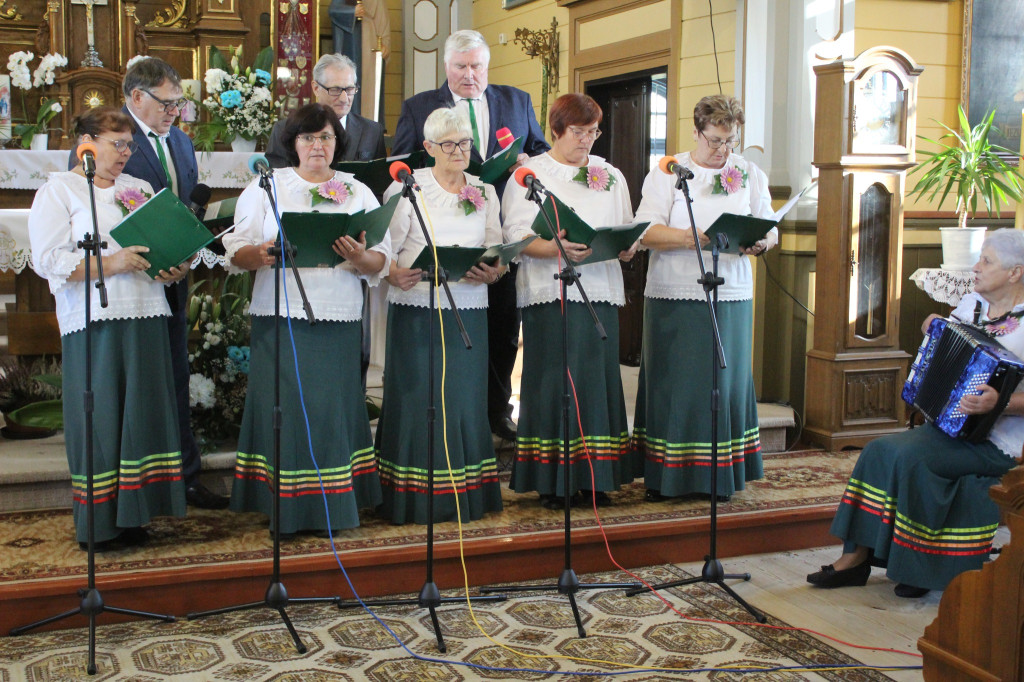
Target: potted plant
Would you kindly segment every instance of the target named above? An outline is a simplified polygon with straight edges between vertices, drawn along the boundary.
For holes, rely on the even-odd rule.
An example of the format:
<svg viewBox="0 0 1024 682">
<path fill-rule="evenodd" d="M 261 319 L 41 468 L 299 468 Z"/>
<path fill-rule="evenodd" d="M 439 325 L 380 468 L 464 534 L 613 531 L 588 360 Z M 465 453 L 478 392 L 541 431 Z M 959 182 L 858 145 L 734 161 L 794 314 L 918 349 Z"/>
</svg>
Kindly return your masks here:
<svg viewBox="0 0 1024 682">
<path fill-rule="evenodd" d="M 268 137 L 273 121 L 272 67 L 274 58 L 271 48 L 264 48 L 257 56 L 252 67 L 241 68 L 242 45 L 232 51 L 230 64 L 216 47 L 210 47 L 210 67 L 203 76 L 208 97 L 200 103 L 210 113 L 210 120 L 197 125 L 193 141 L 196 148 L 203 151 L 212 151 L 215 143 L 222 142 L 232 145 L 232 151 L 254 151 L 257 141 Z"/>
<path fill-rule="evenodd" d="M 63 427 L 61 388 L 61 366 L 59 360 L 37 359 L 29 362 L 13 356 L 0 360 L 0 411 L 4 416 L 5 425 L 0 432 L 5 437 L 15 439 L 46 437 Z"/>
<path fill-rule="evenodd" d="M 62 106 L 58 100 L 51 98 L 41 98 L 35 122 L 31 122 L 25 96 L 26 91 L 35 88 L 43 89 L 55 82 L 57 71 L 67 65 L 67 58 L 57 52 L 42 56 L 39 64 L 34 72 L 30 72 L 28 65 L 34 58 L 34 53 L 21 51 L 10 54 L 7 66 L 13 87 L 21 90 L 22 109 L 25 122 L 13 126 L 13 134 L 21 138 L 22 145 L 25 149 L 46 150 L 48 140 L 48 127 L 53 118 L 62 111 Z"/>
<path fill-rule="evenodd" d="M 922 195 L 932 202 L 941 189 L 940 205 L 951 191 L 955 191 L 957 199 L 956 210 L 958 221 L 957 227 L 941 227 L 943 251 L 943 269 L 969 270 L 978 259 L 986 227 L 967 228 L 968 213 L 973 218 L 977 211 L 979 196 L 984 202 L 987 214 L 999 216 L 999 204 L 1005 201 L 1021 201 L 1024 179 L 1016 167 L 1006 162 L 999 154 L 1016 157 L 1016 153 L 991 142 L 989 136 L 996 110 L 989 111 L 981 122 L 972 128 L 961 105 L 958 109 L 960 132 L 940 123 L 948 132 L 938 140 L 918 136 L 940 150 L 919 152 L 927 158 L 914 168 L 910 173 L 922 173 L 909 195 Z"/>
</svg>

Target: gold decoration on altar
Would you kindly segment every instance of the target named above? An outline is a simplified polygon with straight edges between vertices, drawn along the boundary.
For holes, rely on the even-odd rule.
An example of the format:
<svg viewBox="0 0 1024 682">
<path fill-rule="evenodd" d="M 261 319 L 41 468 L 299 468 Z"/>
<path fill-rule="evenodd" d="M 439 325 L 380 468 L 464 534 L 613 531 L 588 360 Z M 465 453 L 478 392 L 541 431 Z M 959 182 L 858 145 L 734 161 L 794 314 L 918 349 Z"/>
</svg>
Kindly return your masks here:
<svg viewBox="0 0 1024 682">
<path fill-rule="evenodd" d="M 7 0 L 0 0 L 0 18 L 9 20 L 18 21 L 23 20 L 23 15 L 18 10 L 17 5 L 13 5 L 9 8 L 7 8 Z"/>
<path fill-rule="evenodd" d="M 171 0 L 171 7 L 162 10 L 158 10 L 155 17 L 145 26 L 150 27 L 172 27 L 185 28 L 188 24 L 188 18 L 184 16 L 187 8 L 187 0 Z"/>
<path fill-rule="evenodd" d="M 106 101 L 104 95 L 98 90 L 92 89 L 85 92 L 82 99 L 82 102 L 85 107 L 89 109 L 105 105 Z"/>
</svg>

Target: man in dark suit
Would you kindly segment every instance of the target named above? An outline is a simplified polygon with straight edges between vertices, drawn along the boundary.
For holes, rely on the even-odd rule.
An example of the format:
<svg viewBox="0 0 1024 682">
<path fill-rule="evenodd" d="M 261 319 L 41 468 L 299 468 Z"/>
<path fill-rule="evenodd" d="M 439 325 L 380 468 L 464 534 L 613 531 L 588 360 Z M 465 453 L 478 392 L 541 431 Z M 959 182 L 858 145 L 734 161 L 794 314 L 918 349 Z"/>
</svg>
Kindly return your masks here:
<svg viewBox="0 0 1024 682">
<path fill-rule="evenodd" d="M 180 77 L 170 65 L 158 58 L 144 58 L 133 64 L 126 73 L 122 86 L 126 104 L 124 111 L 135 120 L 134 140 L 138 146 L 125 165 L 123 173 L 147 181 L 157 192 L 169 186 L 182 201 L 189 205 L 191 194 L 199 179 L 195 154 L 191 139 L 173 124 L 184 104 Z M 228 505 L 228 499 L 212 492 L 202 484 L 199 477 L 201 466 L 200 452 L 190 427 L 189 376 L 187 338 L 188 278 L 164 287 L 172 315 L 168 320 L 173 375 L 178 413 L 183 475 L 185 480 L 187 502 L 196 507 L 208 509 L 225 509 Z M 70 162 L 77 163 L 73 149 Z"/>
<path fill-rule="evenodd" d="M 384 129 L 381 124 L 351 112 L 354 96 L 358 92 L 356 66 L 348 56 L 337 54 L 324 54 L 313 68 L 313 93 L 317 102 L 332 107 L 339 118 L 346 137 L 342 160 L 349 161 L 366 161 L 385 157 Z M 288 165 L 282 139 L 284 133 L 285 121 L 281 120 L 274 124 L 265 156 L 273 168 L 280 168 Z"/>
<path fill-rule="evenodd" d="M 495 133 L 503 127 L 509 128 L 514 138 L 524 138 L 519 163 L 550 149 L 537 120 L 529 94 L 514 87 L 488 84 L 489 47 L 481 34 L 471 30 L 461 30 L 452 34 L 446 41 L 444 59 L 447 80 L 437 89 L 420 93 L 404 101 L 393 141 L 392 155 L 410 153 L 423 147 L 423 125 L 430 113 L 440 107 L 453 107 L 465 110 L 472 126 L 475 142 L 470 159 L 481 162 L 501 149 Z M 515 272 L 513 267 L 506 276 L 489 286 L 488 325 L 489 359 L 488 411 L 492 433 L 508 440 L 516 440 L 516 427 L 511 418 L 511 377 L 517 353 L 520 318 L 516 305 Z M 494 184 L 500 199 L 507 181 Z"/>
</svg>

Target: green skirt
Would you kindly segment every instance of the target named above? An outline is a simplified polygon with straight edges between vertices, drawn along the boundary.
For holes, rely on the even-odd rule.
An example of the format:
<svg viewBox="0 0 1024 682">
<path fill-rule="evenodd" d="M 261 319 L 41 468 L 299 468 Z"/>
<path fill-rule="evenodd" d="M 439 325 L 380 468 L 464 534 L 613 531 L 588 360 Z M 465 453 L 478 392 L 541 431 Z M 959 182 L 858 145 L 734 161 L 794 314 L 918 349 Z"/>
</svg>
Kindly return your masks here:
<svg viewBox="0 0 1024 682">
<path fill-rule="evenodd" d="M 633 480 L 642 470 L 642 462 L 632 454 L 618 358 L 618 308 L 608 303 L 595 303 L 594 308 L 607 334 L 607 340 L 600 339 L 586 306 L 571 301 L 568 305 L 570 391 L 569 448 L 571 467 L 570 494 L 582 490 L 610 491 Z M 517 447 L 510 487 L 517 492 L 536 491 L 542 495 L 562 495 L 564 488 L 563 443 L 563 347 L 561 307 L 559 302 L 528 306 L 522 309 L 524 351 Z"/>
<path fill-rule="evenodd" d="M 428 349 L 433 349 L 434 369 L 435 424 L 432 498 L 435 522 L 456 520 L 456 492 L 458 497 L 459 516 L 463 522 L 481 518 L 485 513 L 501 511 L 502 507 L 496 460 L 487 415 L 487 382 L 488 354 L 486 309 L 460 310 L 460 315 L 473 346 L 466 350 L 451 311 L 444 310 L 444 355 L 448 356 L 442 384 L 442 350 L 435 310 L 433 344 L 428 339 L 429 308 L 393 304 L 389 306 L 383 402 L 376 434 L 376 442 L 384 500 L 379 513 L 393 524 L 427 523 L 428 436 Z"/>
<path fill-rule="evenodd" d="M 932 425 L 928 424 L 911 430 L 873 440 L 862 450 L 829 532 L 845 541 L 846 552 L 858 546 L 871 548 L 875 558 L 887 563 L 887 576 L 895 582 L 936 590 L 944 590 L 951 579 L 963 571 L 980 569 L 988 558 L 999 521 L 999 511 L 987 492 L 1016 463 L 989 441 L 977 444 L 951 438 Z"/>
<path fill-rule="evenodd" d="M 301 320 L 291 320 L 301 375 L 301 389 L 308 415 L 303 415 L 295 366 L 295 358 L 286 323 L 282 317 L 280 389 L 281 421 L 281 533 L 327 530 L 328 513 L 331 531 L 359 526 L 358 510 L 380 504 L 380 486 L 360 374 L 361 323 L 320 321 L 314 327 Z M 233 511 L 260 511 L 272 517 L 274 474 L 274 359 L 275 317 L 253 316 L 252 321 L 250 370 L 231 500 Z M 306 418 L 312 441 L 312 457 Z"/>
<path fill-rule="evenodd" d="M 697 492 L 710 494 L 711 448 L 710 398 L 713 361 L 709 318 L 705 302 L 645 298 L 643 345 L 634 426 L 634 444 L 645 459 L 645 486 L 670 498 Z M 718 303 L 717 314 L 727 367 L 719 373 L 720 408 L 718 414 L 717 452 L 718 462 L 718 494 L 727 496 L 744 489 L 746 481 L 758 479 L 763 475 L 756 404 L 751 365 L 752 301 L 730 301 Z"/>
<path fill-rule="evenodd" d="M 166 317 L 93 322 L 92 331 L 93 450 L 95 539 L 98 543 L 118 537 L 122 529 L 143 526 L 156 516 L 184 516 L 186 509 L 179 443 L 179 434 Z M 86 331 L 82 330 L 62 337 L 63 369 L 63 411 L 66 447 L 73 488 L 73 514 L 78 542 L 87 541 L 87 470 L 84 408 Z"/>
</svg>

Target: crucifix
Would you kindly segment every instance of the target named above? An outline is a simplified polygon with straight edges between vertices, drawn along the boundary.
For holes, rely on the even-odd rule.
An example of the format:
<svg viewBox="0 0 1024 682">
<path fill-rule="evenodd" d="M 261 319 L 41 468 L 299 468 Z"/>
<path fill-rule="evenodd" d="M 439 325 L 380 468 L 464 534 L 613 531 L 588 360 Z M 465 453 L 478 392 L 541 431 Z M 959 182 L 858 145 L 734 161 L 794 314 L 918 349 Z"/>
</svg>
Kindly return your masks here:
<svg viewBox="0 0 1024 682">
<path fill-rule="evenodd" d="M 71 4 L 86 5 L 87 41 L 87 48 L 85 57 L 81 63 L 81 67 L 102 67 L 103 65 L 95 48 L 95 29 L 94 6 L 107 6 L 107 0 L 71 0 Z"/>
</svg>

